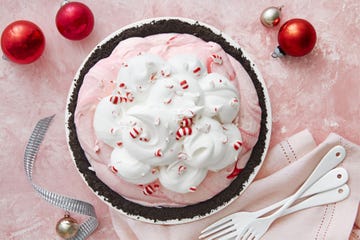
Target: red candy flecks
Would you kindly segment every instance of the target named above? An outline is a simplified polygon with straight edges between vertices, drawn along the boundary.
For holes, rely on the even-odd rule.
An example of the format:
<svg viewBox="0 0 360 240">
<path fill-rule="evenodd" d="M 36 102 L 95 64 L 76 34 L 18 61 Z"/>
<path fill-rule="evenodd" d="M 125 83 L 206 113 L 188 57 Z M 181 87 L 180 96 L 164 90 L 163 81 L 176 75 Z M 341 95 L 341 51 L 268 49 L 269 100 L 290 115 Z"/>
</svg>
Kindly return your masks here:
<svg viewBox="0 0 360 240">
<path fill-rule="evenodd" d="M 180 165 L 178 168 L 178 174 L 180 177 L 183 173 L 184 175 L 185 170 L 186 172 L 187 167 L 183 165 Z"/>
<path fill-rule="evenodd" d="M 191 192 L 195 192 L 197 189 L 197 187 L 193 186 L 194 187 L 190 187 L 189 190 Z"/>
<path fill-rule="evenodd" d="M 183 127 L 190 127 L 192 124 L 193 123 L 192 118 L 185 118 L 180 122 L 180 126 Z"/>
<path fill-rule="evenodd" d="M 181 88 L 185 90 L 186 89 L 189 87 L 187 80 L 182 80 L 180 83 Z"/>
<path fill-rule="evenodd" d="M 159 184 L 152 184 L 154 185 L 148 184 L 150 185 L 146 185 L 143 189 L 143 194 L 146 195 L 150 195 L 157 191 L 160 187 Z"/>
<path fill-rule="evenodd" d="M 135 139 L 136 138 L 141 134 L 142 130 L 142 128 L 139 128 L 135 127 L 131 129 L 129 133 L 131 137 Z"/>
<path fill-rule="evenodd" d="M 162 149 L 159 149 L 155 151 L 154 155 L 157 157 L 162 157 L 163 155 L 162 151 L 160 150 Z"/>
<path fill-rule="evenodd" d="M 192 129 L 189 127 L 182 127 L 178 129 L 176 133 L 176 140 L 180 140 L 183 136 L 187 136 L 192 134 Z"/>
<path fill-rule="evenodd" d="M 238 151 L 242 146 L 242 142 L 239 140 L 235 142 L 233 146 L 236 151 Z"/>
<path fill-rule="evenodd" d="M 200 67 L 196 67 L 193 71 L 194 74 L 196 74 L 200 72 L 201 70 L 201 68 Z"/>
<path fill-rule="evenodd" d="M 117 174 L 118 172 L 117 168 L 113 166 L 111 166 L 110 169 L 114 174 Z"/>
<path fill-rule="evenodd" d="M 208 73 L 210 73 L 214 70 L 212 70 L 212 66 L 214 63 L 219 65 L 223 64 L 223 60 L 221 56 L 216 54 L 212 54 L 207 60 L 207 64 L 206 65 Z"/>
<path fill-rule="evenodd" d="M 238 168 L 235 164 L 233 171 L 227 176 L 227 179 L 231 179 L 234 178 L 240 174 L 243 169 L 242 168 Z"/>
</svg>

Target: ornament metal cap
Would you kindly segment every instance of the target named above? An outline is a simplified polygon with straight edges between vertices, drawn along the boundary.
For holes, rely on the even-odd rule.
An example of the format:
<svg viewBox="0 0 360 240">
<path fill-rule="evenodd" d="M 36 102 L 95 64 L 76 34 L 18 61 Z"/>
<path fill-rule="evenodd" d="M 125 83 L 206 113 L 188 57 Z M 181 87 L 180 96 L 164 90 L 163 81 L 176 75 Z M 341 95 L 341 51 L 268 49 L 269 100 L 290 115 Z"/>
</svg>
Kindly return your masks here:
<svg viewBox="0 0 360 240">
<path fill-rule="evenodd" d="M 61 3 L 60 7 L 64 6 L 64 5 L 69 3 L 71 1 L 67 0 L 65 0 Z"/>
<path fill-rule="evenodd" d="M 284 57 L 286 55 L 284 51 L 279 47 L 281 46 L 277 46 L 274 50 L 274 52 L 270 55 L 274 58 Z"/>
</svg>

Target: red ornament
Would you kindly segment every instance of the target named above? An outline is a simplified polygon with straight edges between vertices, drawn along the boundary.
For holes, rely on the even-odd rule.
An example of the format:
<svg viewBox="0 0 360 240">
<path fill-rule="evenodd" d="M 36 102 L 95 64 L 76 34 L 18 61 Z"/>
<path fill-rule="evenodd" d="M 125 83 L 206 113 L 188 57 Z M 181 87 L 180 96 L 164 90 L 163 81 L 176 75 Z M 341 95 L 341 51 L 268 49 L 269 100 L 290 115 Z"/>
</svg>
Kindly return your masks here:
<svg viewBox="0 0 360 240">
<path fill-rule="evenodd" d="M 291 19 L 284 23 L 279 30 L 278 37 L 279 47 L 275 51 L 272 56 L 274 57 L 278 57 L 285 54 L 292 56 L 298 57 L 299 56 L 303 56 L 311 52 L 315 45 L 316 41 L 316 32 L 313 26 L 307 21 L 303 19 Z"/>
<path fill-rule="evenodd" d="M 56 18 L 56 25 L 60 33 L 66 38 L 72 40 L 79 40 L 83 39 L 89 35 L 92 31 L 94 26 L 94 17 L 92 12 L 87 6 L 82 3 L 78 2 L 72 2 L 64 1 L 64 3 L 57 13 Z"/>
<path fill-rule="evenodd" d="M 23 64 L 27 64 L 33 62 L 41 56 L 44 50 L 45 46 L 45 38 L 40 28 L 35 24 L 29 21 L 24 20 L 20 20 L 12 23 L 7 26 L 2 33 L 1 38 L 1 47 L 4 54 L 8 59 L 16 63 Z"/>
</svg>

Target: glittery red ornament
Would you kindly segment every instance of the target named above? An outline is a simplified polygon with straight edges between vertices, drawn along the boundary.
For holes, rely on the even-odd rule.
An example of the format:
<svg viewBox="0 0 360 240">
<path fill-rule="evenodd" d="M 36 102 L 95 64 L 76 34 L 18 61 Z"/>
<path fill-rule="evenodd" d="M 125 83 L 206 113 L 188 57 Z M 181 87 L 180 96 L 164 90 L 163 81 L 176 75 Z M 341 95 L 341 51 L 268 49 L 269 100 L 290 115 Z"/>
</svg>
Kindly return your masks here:
<svg viewBox="0 0 360 240">
<path fill-rule="evenodd" d="M 307 21 L 303 19 L 291 19 L 284 23 L 279 30 L 278 37 L 279 46 L 275 51 L 272 56 L 275 57 L 281 56 L 281 54 L 286 54 L 292 56 L 298 57 L 299 56 L 303 56 L 311 52 L 315 45 L 316 41 L 316 32 L 313 26 Z"/>
<path fill-rule="evenodd" d="M 12 23 L 7 26 L 2 33 L 1 38 L 1 47 L 4 54 L 6 58 L 16 63 L 23 64 L 27 64 L 33 62 L 41 56 L 44 50 L 45 46 L 45 38 L 40 28 L 35 24 L 29 21 L 24 20 L 20 20 Z"/>
<path fill-rule="evenodd" d="M 92 31 L 94 26 L 94 17 L 92 12 L 87 6 L 82 3 L 78 2 L 72 2 L 64 1 L 64 3 L 57 13 L 56 18 L 56 25 L 60 33 L 66 38 L 72 40 L 79 40 L 83 39 L 89 35 Z"/>
</svg>

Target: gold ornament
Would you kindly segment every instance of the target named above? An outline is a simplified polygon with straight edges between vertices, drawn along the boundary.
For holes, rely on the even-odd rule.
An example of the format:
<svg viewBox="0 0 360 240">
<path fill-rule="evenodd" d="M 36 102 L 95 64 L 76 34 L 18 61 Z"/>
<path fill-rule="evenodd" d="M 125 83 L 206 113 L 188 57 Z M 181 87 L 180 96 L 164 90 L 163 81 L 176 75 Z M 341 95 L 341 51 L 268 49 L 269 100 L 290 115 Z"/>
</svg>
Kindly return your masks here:
<svg viewBox="0 0 360 240">
<path fill-rule="evenodd" d="M 73 218 L 69 216 L 71 215 L 69 213 L 65 213 L 64 217 L 59 220 L 56 225 L 56 231 L 59 236 L 65 239 L 68 239 L 75 236 L 77 233 L 79 229 L 79 225 L 77 221 Z"/>
</svg>

